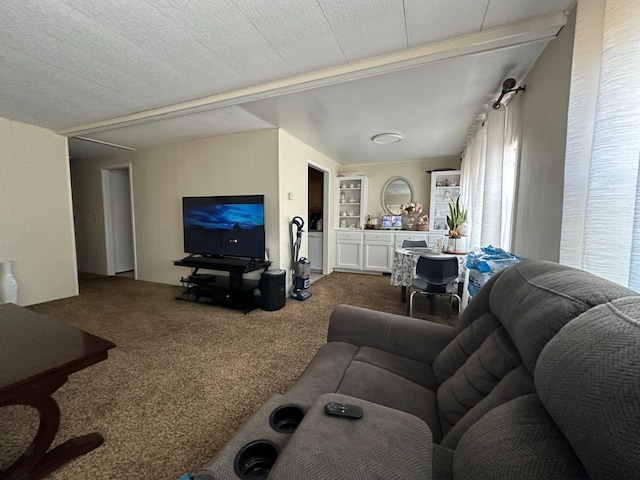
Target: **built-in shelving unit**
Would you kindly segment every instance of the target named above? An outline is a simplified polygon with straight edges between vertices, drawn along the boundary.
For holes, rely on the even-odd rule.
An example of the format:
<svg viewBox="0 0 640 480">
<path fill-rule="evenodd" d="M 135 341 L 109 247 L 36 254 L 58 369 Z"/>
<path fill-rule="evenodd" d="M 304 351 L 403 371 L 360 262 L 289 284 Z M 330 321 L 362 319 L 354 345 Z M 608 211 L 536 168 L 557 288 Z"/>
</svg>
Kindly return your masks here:
<svg viewBox="0 0 640 480">
<path fill-rule="evenodd" d="M 367 177 L 362 175 L 354 175 L 350 176 L 342 176 L 338 177 L 337 186 L 338 204 L 339 202 L 338 215 L 335 227 L 347 229 L 363 229 L 365 222 L 367 195 Z"/>
<path fill-rule="evenodd" d="M 460 188 L 461 174 L 460 170 L 438 172 L 434 170 L 431 174 L 431 187 L 429 225 L 430 231 L 442 232 L 447 233 L 448 229 L 446 218 L 448 214 L 450 197 L 455 199 L 461 192 Z"/>
</svg>

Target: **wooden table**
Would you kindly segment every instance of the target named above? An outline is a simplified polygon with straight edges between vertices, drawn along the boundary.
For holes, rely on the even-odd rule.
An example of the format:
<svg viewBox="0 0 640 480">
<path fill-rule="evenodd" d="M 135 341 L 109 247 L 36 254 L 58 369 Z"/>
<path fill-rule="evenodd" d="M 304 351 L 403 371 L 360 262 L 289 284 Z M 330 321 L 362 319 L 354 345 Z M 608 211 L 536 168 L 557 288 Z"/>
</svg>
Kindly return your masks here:
<svg viewBox="0 0 640 480">
<path fill-rule="evenodd" d="M 51 395 L 67 381 L 69 375 L 108 358 L 108 350 L 115 347 L 114 343 L 70 326 L 63 325 L 52 318 L 13 304 L 2 304 L 0 308 L 0 407 L 14 405 L 27 405 L 38 409 L 40 420 L 38 431 L 26 451 L 8 468 L 0 473 L 0 480 L 40 480 L 57 468 L 71 460 L 94 449 L 103 443 L 104 439 L 98 432 L 71 439 L 48 451 L 58 431 L 60 420 L 60 409 Z"/>
</svg>

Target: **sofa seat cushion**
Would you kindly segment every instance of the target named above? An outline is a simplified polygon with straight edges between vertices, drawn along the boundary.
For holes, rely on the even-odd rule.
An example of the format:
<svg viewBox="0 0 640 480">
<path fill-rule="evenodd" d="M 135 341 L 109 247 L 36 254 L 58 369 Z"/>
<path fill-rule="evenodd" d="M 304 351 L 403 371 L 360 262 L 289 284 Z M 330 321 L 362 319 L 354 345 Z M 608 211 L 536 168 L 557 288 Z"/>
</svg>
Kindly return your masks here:
<svg viewBox="0 0 640 480">
<path fill-rule="evenodd" d="M 418 361 L 406 358 L 371 347 L 359 347 L 343 342 L 329 342 L 321 347 L 301 376 L 286 394 L 291 401 L 307 407 L 315 402 L 316 398 L 325 393 L 339 393 L 356 397 L 415 415 L 429 425 L 433 433 L 434 440 L 439 442 L 442 436 L 437 412 L 435 388 L 436 384 L 431 366 Z"/>
<path fill-rule="evenodd" d="M 431 367 L 418 361 L 406 358 L 373 348 L 369 347 L 361 347 L 353 360 L 362 362 L 382 368 L 398 375 L 418 384 L 435 391 L 438 387 Z"/>
<path fill-rule="evenodd" d="M 428 388 L 384 368 L 354 359 L 346 372 L 337 392 L 359 398 L 388 407 L 412 414 L 421 419 L 430 427 L 435 442 L 439 442 L 442 436 L 438 418 L 435 392 Z"/>
<path fill-rule="evenodd" d="M 519 397 L 492 410 L 478 421 L 463 435 L 453 456 L 453 477 L 468 480 L 504 479 L 535 480 L 586 479 L 590 478 L 571 446 L 550 417 L 536 394 L 532 394 Z"/>
</svg>

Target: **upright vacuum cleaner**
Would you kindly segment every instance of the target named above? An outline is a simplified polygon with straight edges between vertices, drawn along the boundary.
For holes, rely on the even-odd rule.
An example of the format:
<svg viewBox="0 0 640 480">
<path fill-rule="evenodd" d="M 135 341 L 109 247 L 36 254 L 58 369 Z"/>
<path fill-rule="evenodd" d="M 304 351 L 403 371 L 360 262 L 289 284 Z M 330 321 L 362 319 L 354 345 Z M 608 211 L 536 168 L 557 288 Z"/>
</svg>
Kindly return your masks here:
<svg viewBox="0 0 640 480">
<path fill-rule="evenodd" d="M 311 297 L 312 294 L 307 290 L 310 285 L 310 262 L 307 258 L 303 257 L 298 258 L 302 239 L 304 220 L 298 216 L 294 216 L 290 223 L 291 228 L 290 232 L 290 236 L 292 247 L 292 275 L 293 283 L 292 292 L 292 297 L 297 300 L 303 301 Z M 296 228 L 295 237 L 295 241 L 293 232 L 294 227 Z"/>
</svg>

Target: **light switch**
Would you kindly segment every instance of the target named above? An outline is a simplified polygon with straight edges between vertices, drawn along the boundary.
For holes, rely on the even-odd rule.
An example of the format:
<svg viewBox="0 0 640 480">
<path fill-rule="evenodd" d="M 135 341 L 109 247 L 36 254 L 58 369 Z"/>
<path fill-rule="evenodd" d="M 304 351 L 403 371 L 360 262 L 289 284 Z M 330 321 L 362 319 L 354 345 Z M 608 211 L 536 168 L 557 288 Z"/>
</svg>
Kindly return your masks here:
<svg viewBox="0 0 640 480">
<path fill-rule="evenodd" d="M 288 198 L 289 200 L 293 200 L 293 193 L 291 192 L 288 193 Z"/>
</svg>

